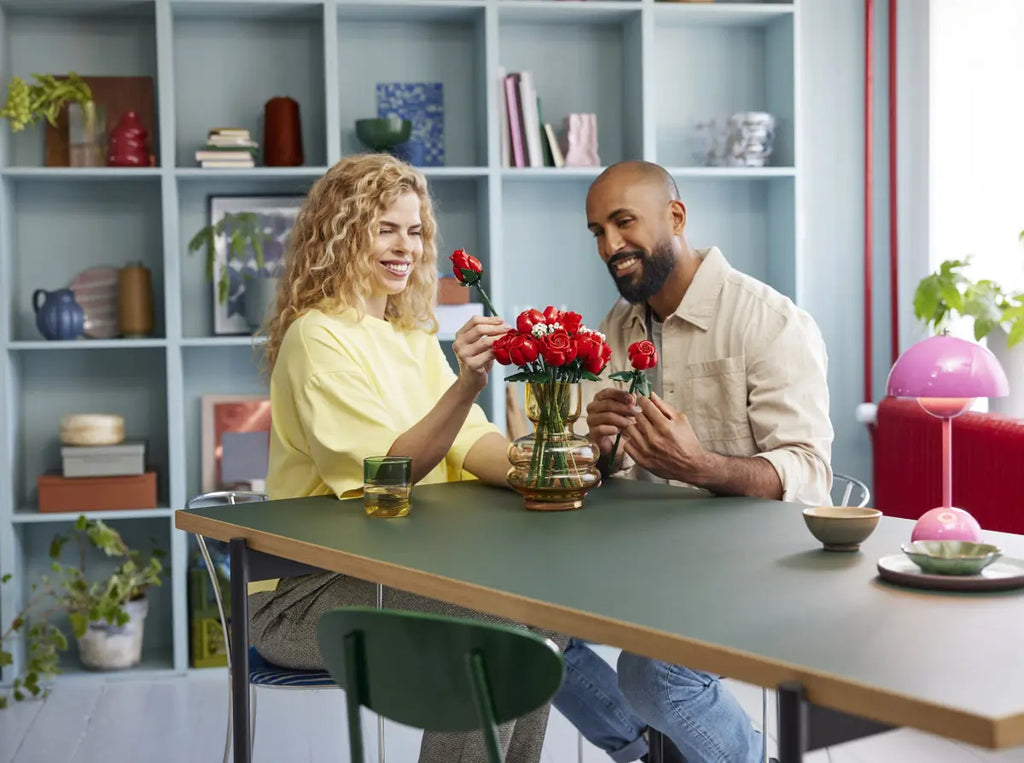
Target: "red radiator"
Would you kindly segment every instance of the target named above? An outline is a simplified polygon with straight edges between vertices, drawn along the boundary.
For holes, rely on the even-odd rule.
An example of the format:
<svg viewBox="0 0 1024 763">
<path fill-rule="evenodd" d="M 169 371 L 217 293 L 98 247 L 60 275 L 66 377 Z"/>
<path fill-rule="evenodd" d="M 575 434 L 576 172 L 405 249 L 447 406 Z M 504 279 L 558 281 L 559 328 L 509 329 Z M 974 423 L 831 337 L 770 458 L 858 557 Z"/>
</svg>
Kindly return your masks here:
<svg viewBox="0 0 1024 763">
<path fill-rule="evenodd" d="M 970 512 L 984 529 L 1024 534 L 1024 422 L 994 414 L 968 412 L 953 419 L 952 449 L 953 457 L 953 504 Z M 923 411 L 915 400 L 887 398 L 880 403 L 872 430 L 873 448 L 873 505 L 887 515 L 917 520 L 922 513 L 942 503 L 941 421 Z"/>
</svg>

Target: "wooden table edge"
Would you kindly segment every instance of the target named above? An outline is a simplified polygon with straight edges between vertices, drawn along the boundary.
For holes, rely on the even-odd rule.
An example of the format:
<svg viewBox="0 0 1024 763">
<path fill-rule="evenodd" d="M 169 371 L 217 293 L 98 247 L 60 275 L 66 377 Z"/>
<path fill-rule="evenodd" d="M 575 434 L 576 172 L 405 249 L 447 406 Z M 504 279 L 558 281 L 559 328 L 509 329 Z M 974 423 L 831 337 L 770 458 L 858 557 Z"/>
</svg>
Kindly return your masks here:
<svg viewBox="0 0 1024 763">
<path fill-rule="evenodd" d="M 906 726 L 990 749 L 1024 746 L 1024 712 L 993 719 L 820 672 L 744 652 L 518 595 L 361 556 L 179 510 L 175 512 L 175 528 L 225 542 L 241 536 L 250 549 L 297 561 L 329 571 L 352 576 L 555 631 L 675 664 L 681 664 L 772 689 L 789 680 L 801 683 L 809 702 L 894 726 Z"/>
</svg>

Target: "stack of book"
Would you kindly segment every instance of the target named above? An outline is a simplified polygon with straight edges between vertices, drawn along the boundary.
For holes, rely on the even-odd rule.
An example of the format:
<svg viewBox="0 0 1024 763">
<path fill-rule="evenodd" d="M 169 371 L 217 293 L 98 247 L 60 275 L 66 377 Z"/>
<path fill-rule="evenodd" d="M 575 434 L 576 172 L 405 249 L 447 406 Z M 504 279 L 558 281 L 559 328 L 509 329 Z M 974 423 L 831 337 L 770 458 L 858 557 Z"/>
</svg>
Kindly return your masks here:
<svg viewBox="0 0 1024 763">
<path fill-rule="evenodd" d="M 503 97 L 498 101 L 501 112 L 501 143 L 502 165 L 508 167 L 565 167 L 564 156 L 551 124 L 543 121 L 540 101 L 530 71 L 505 73 L 504 67 L 499 68 Z"/>
<path fill-rule="evenodd" d="M 252 139 L 248 129 L 233 127 L 223 127 L 210 129 L 205 147 L 195 152 L 195 159 L 203 168 L 250 168 L 255 166 L 255 154 L 259 144 Z"/>
</svg>

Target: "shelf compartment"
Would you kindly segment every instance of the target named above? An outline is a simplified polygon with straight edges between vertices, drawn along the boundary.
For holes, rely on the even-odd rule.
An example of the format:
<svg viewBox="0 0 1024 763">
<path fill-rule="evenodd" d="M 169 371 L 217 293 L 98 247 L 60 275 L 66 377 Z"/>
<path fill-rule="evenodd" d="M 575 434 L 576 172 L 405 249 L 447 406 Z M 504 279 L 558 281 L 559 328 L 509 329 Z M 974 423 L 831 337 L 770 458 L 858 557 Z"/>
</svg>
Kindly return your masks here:
<svg viewBox="0 0 1024 763">
<path fill-rule="evenodd" d="M 215 337 L 192 337 L 183 339 L 181 343 L 183 347 L 252 347 L 266 342 L 266 336 L 217 336 Z"/>
<path fill-rule="evenodd" d="M 768 25 L 781 18 L 792 17 L 794 13 L 794 3 L 778 2 L 689 4 L 685 3 L 655 2 L 655 27 L 661 29 L 672 26 L 747 26 L 754 27 Z"/>
<path fill-rule="evenodd" d="M 343 156 L 368 150 L 355 134 L 355 120 L 377 117 L 376 84 L 390 82 L 442 84 L 443 110 L 444 164 L 453 167 L 487 166 L 486 61 L 484 47 L 484 9 L 474 4 L 424 3 L 418 10 L 410 5 L 386 5 L 342 3 L 338 7 L 338 69 L 341 145 Z M 372 76 L 367 76 L 367 61 L 372 61 Z"/>
<path fill-rule="evenodd" d="M 686 238 L 690 246 L 697 248 L 717 246 L 734 268 L 766 283 L 795 300 L 795 184 L 793 178 L 752 179 L 748 180 L 675 176 L 682 200 L 687 206 Z"/>
<path fill-rule="evenodd" d="M 550 3 L 528 4 L 524 1 L 501 6 L 503 18 L 499 28 L 500 64 L 507 73 L 530 71 L 541 103 L 541 121 L 550 124 L 564 147 L 564 118 L 571 113 L 596 113 L 597 119 L 598 152 L 602 163 L 608 165 L 624 159 L 643 156 L 641 95 L 644 88 L 641 73 L 641 15 L 639 10 L 609 15 L 599 12 L 607 3 Z M 595 11 L 583 13 L 583 5 L 594 5 Z M 502 90 L 495 97 L 505 97 Z"/>
<path fill-rule="evenodd" d="M 131 351 L 75 349 L 56 353 L 39 352 L 11 353 L 9 357 L 20 399 L 16 408 L 10 411 L 15 447 L 14 497 L 16 506 L 37 506 L 37 478 L 44 473 L 60 472 L 62 463 L 59 438 L 60 423 L 63 416 L 76 413 L 109 413 L 124 416 L 126 440 L 141 439 L 147 443 L 146 465 L 157 472 L 158 505 L 168 506 L 168 462 L 167 443 L 168 427 L 165 350 L 160 347 Z"/>
<path fill-rule="evenodd" d="M 768 166 L 792 167 L 794 163 L 794 93 L 793 14 L 769 16 L 770 21 L 761 26 L 659 26 L 655 32 L 654 59 L 660 63 L 655 70 L 653 92 L 672 92 L 674 97 L 657 99 L 654 106 L 657 160 L 664 166 L 697 166 L 698 161 L 694 154 L 693 127 L 697 121 L 725 117 L 738 112 L 767 111 L 775 116 L 775 136 Z M 701 76 L 692 78 L 686 88 L 678 88 L 678 72 L 702 72 Z"/>
<path fill-rule="evenodd" d="M 157 103 L 157 70 L 154 2 L 104 2 L 64 3 L 28 2 L 4 5 L 6 61 L 5 77 L 20 76 L 28 81 L 34 72 L 61 73 L 73 71 L 82 76 L 152 76 L 154 111 Z M 40 121 L 9 137 L 8 164 L 12 166 L 41 167 L 45 161 L 45 122 Z M 149 137 L 150 150 L 159 157 L 158 116 L 153 113 L 153 130 Z M 105 117 L 108 132 L 117 123 L 120 115 L 108 113 Z"/>
<path fill-rule="evenodd" d="M 269 178 L 257 184 L 246 178 L 211 177 L 206 183 L 191 177 L 178 179 L 179 219 L 181 310 L 182 335 L 187 340 L 208 338 L 214 335 L 215 327 L 214 309 L 216 296 L 213 284 L 206 279 L 206 250 L 193 252 L 188 249 L 188 243 L 200 229 L 210 223 L 211 198 L 216 197 L 240 197 L 283 196 L 294 197 L 299 204 L 318 177 L 309 176 L 285 175 L 273 179 Z M 249 335 L 244 331 L 239 335 L 220 335 L 216 338 L 231 337 L 247 341 Z"/>
<path fill-rule="evenodd" d="M 100 181 L 69 184 L 23 180 L 8 190 L 13 213 L 9 225 L 13 250 L 11 282 L 7 287 L 8 308 L 11 312 L 11 340 L 33 342 L 43 339 L 36 325 L 32 299 L 35 289 L 52 290 L 69 287 L 76 275 L 91 267 L 121 267 L 132 261 L 140 261 L 150 270 L 153 295 L 155 337 L 164 337 L 164 275 L 161 193 L 160 183 L 111 183 Z"/>
<path fill-rule="evenodd" d="M 152 587 L 147 591 L 148 607 L 143 638 L 143 661 L 137 668 L 116 672 L 118 677 L 130 676 L 143 671 L 172 669 L 173 665 L 172 589 L 174 576 L 182 573 L 173 567 L 170 551 L 171 524 L 166 516 L 120 521 L 112 517 L 102 519 L 121 534 L 127 544 L 148 554 L 154 545 L 166 552 L 162 562 L 166 571 L 161 585 Z M 49 544 L 56 533 L 67 534 L 72 528 L 76 515 L 66 522 L 24 523 L 15 526 L 14 536 L 24 560 L 24 571 L 20 578 L 23 596 L 29 596 L 31 584 L 50 572 Z M 52 621 L 68 634 L 68 650 L 60 655 L 62 678 L 86 674 L 96 677 L 95 671 L 86 671 L 79 661 L 77 645 L 66 617 L 58 616 Z M 91 580 L 100 579 L 120 563 L 121 559 L 104 557 L 101 551 L 88 547 L 86 558 L 86 579 Z M 77 549 L 67 544 L 60 559 L 66 564 L 73 564 L 77 558 Z"/>
<path fill-rule="evenodd" d="M 338 0 L 337 7 L 338 17 L 341 21 L 380 22 L 396 21 L 415 22 L 467 22 L 475 18 L 486 7 L 486 0 Z"/>
<path fill-rule="evenodd" d="M 512 183 L 504 185 L 502 202 L 504 227 L 502 238 L 505 266 L 501 284 L 501 297 L 507 320 L 513 321 L 517 314 L 530 306 L 543 310 L 549 304 L 581 313 L 587 326 L 595 330 L 618 296 L 611 278 L 600 259 L 594 241 L 586 226 L 585 198 L 591 181 L 589 177 L 569 176 L 559 182 L 552 178 L 538 184 Z"/>
<path fill-rule="evenodd" d="M 244 395 L 269 396 L 268 382 L 260 371 L 253 348 L 246 346 L 191 346 L 183 349 L 182 361 L 184 384 L 183 392 L 186 462 L 186 495 L 190 497 L 202 493 L 202 428 L 201 419 L 202 397 L 206 395 Z"/>
<path fill-rule="evenodd" d="M 640 10 L 640 0 L 601 0 L 593 2 L 552 2 L 552 0 L 503 0 L 499 4 L 499 21 L 505 22 L 568 23 L 577 24 L 619 22 L 633 18 Z"/>
<path fill-rule="evenodd" d="M 256 156 L 257 165 L 262 162 L 262 122 L 265 103 L 274 96 L 289 96 L 299 103 L 305 166 L 320 167 L 326 164 L 323 20 L 321 4 L 291 3 L 176 2 L 172 7 L 173 16 L 176 146 L 176 167 L 197 167 L 193 153 L 204 146 L 210 128 L 227 126 L 248 128 L 253 139 L 261 144 Z"/>
</svg>

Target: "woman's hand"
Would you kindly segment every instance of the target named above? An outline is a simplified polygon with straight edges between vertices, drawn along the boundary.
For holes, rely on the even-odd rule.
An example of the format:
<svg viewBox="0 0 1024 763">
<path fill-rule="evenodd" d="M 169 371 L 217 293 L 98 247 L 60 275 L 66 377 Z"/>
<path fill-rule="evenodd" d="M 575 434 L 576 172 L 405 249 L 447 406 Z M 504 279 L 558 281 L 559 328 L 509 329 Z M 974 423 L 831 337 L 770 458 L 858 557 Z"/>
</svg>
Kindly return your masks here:
<svg viewBox="0 0 1024 763">
<path fill-rule="evenodd" d="M 494 316 L 473 316 L 456 334 L 453 344 L 453 350 L 457 357 L 459 365 L 459 380 L 475 397 L 486 385 L 489 373 L 494 361 L 494 356 L 491 347 L 494 341 L 512 328 L 502 318 Z"/>
</svg>

